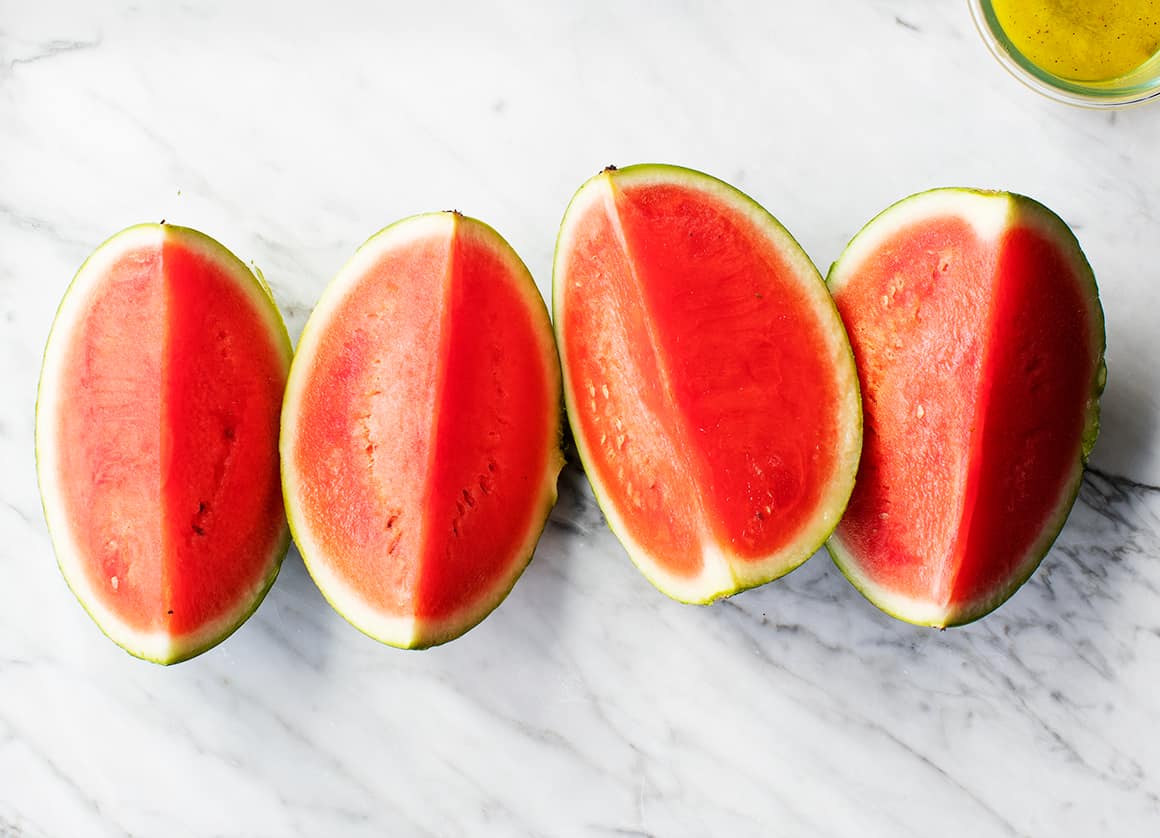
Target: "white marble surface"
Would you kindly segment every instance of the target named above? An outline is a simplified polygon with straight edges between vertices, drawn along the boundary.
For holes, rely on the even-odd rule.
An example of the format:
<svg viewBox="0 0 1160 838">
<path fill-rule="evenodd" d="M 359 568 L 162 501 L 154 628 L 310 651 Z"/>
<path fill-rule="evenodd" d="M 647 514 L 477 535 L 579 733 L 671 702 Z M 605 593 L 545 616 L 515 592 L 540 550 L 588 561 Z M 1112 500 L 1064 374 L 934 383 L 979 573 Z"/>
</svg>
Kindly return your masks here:
<svg viewBox="0 0 1160 838">
<path fill-rule="evenodd" d="M 588 2 L 578 3 L 65 3 L 0 0 L 0 470 L 0 836 L 582 835 L 995 836 L 1160 835 L 1160 363 L 1160 104 L 1112 114 L 1074 110 L 1039 99 L 1004 74 L 977 39 L 964 3 L 947 0 L 821 0 L 805 3 Z M 462 640 L 422 654 L 383 648 L 352 629 L 322 601 L 294 551 L 258 614 L 219 649 L 169 670 L 132 659 L 103 638 L 60 580 L 39 510 L 31 439 L 39 357 L 57 301 L 78 264 L 104 237 L 134 222 L 162 219 L 201 228 L 264 269 L 295 335 L 326 281 L 367 235 L 402 215 L 452 206 L 490 221 L 515 245 L 546 292 L 555 230 L 571 192 L 603 164 L 656 160 L 693 165 L 736 183 L 776 213 L 824 269 L 862 222 L 900 196 L 939 184 L 1005 187 L 1039 197 L 1072 223 L 1096 269 L 1107 315 L 1109 376 L 1103 435 L 1072 520 L 1035 579 L 984 622 L 943 633 L 909 627 L 872 609 L 821 554 L 788 578 L 708 608 L 681 606 L 656 593 L 632 567 L 601 520 L 580 471 L 565 471 L 559 505 L 530 568 L 502 608 Z"/>
</svg>

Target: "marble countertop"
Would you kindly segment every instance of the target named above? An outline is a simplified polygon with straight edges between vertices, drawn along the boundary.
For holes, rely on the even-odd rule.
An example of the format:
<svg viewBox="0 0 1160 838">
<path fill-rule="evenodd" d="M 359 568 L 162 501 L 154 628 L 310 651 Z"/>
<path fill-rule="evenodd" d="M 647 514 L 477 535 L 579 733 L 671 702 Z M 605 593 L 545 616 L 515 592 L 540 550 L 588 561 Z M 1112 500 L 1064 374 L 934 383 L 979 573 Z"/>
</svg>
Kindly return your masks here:
<svg viewBox="0 0 1160 838">
<path fill-rule="evenodd" d="M 977 37 L 965 3 L 948 0 L 821 0 L 809 3 L 426 3 L 4 2 L 0 2 L 0 367 L 5 385 L 0 421 L 0 836 L 584 835 L 599 836 L 1139 836 L 1160 834 L 1160 319 L 1160 104 L 1112 113 L 1073 109 L 1041 99 L 1004 74 Z M 1071 520 L 1035 578 L 987 620 L 943 633 L 911 627 L 874 610 L 821 554 L 787 578 L 707 608 L 678 605 L 655 591 L 633 567 L 603 522 L 580 470 L 563 472 L 560 502 L 529 569 L 500 610 L 459 641 L 424 653 L 398 652 L 360 635 L 324 603 L 294 550 L 258 614 L 218 649 L 169 670 L 133 659 L 102 637 L 59 577 L 41 514 L 34 471 L 33 408 L 41 352 L 56 305 L 78 264 L 108 235 L 135 222 L 164 219 L 203 229 L 264 270 L 295 336 L 325 283 L 369 234 L 405 214 L 454 207 L 488 221 L 511 241 L 546 292 L 556 228 L 572 191 L 605 163 L 678 162 L 731 180 L 777 214 L 823 270 L 867 218 L 902 196 L 937 185 L 1001 186 L 1039 198 L 1072 224 L 1096 270 L 1107 319 L 1109 376 L 1102 435 Z"/>
</svg>

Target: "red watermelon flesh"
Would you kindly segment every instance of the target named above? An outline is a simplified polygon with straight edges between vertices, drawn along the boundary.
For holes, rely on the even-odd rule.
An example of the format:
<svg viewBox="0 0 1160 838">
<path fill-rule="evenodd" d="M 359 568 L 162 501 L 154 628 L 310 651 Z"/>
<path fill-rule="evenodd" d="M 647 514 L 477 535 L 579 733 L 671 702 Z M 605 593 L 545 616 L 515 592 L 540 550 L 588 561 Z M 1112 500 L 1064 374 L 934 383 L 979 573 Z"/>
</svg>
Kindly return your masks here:
<svg viewBox="0 0 1160 838">
<path fill-rule="evenodd" d="M 283 422 L 284 481 L 292 527 L 308 567 L 326 598 L 356 627 L 384 642 L 403 647 L 423 647 L 450 640 L 474 626 L 504 598 L 527 563 L 553 503 L 560 456 L 559 374 L 545 306 L 527 270 L 500 236 L 480 222 L 450 212 L 413 217 L 388 228 L 369 241 L 328 288 L 303 333 L 291 376 Z"/>
<path fill-rule="evenodd" d="M 291 355 L 288 337 L 270 294 L 253 274 L 221 245 L 195 231 L 163 224 L 133 227 L 106 242 L 82 268 L 63 301 L 47 347 L 39 394 L 37 425 L 38 467 L 46 514 L 63 573 L 86 608 L 110 637 L 134 654 L 167 664 L 190 657 L 222 640 L 255 609 L 274 578 L 289 541 L 278 483 L 277 433 L 280 402 Z"/>
<path fill-rule="evenodd" d="M 849 347 L 832 303 L 812 263 L 774 219 L 741 193 L 706 175 L 670 166 L 639 166 L 604 172 L 583 186 L 571 203 L 561 228 L 554 274 L 554 302 L 569 418 L 586 471 L 608 520 L 636 564 L 660 589 L 682 601 L 705 602 L 778 577 L 811 556 L 835 524 L 850 490 L 860 442 L 857 383 Z"/>
<path fill-rule="evenodd" d="M 1054 214 L 1029 199 L 1002 193 L 939 189 L 903 201 L 874 220 L 852 241 L 828 279 L 854 348 L 863 388 L 865 439 L 858 479 L 847 511 L 829 546 L 840 567 L 874 603 L 905 620 L 939 626 L 969 622 L 997 607 L 1032 573 L 1061 527 L 1073 502 L 1098 425 L 1098 397 L 1103 385 L 1103 323 L 1094 278 L 1071 232 Z"/>
</svg>

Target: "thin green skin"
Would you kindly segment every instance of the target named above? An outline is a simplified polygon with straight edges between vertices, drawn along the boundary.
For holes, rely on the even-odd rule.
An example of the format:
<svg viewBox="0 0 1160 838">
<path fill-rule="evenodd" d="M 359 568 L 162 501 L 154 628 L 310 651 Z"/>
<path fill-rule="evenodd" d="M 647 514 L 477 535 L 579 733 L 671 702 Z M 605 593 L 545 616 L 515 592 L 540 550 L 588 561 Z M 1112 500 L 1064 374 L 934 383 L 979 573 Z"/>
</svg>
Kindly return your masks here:
<svg viewBox="0 0 1160 838">
<path fill-rule="evenodd" d="M 519 566 L 510 583 L 493 597 L 482 600 L 477 610 L 467 610 L 461 620 L 450 618 L 438 624 L 445 630 L 435 632 L 430 636 L 419 636 L 410 643 L 400 643 L 391 638 L 378 635 L 352 620 L 332 597 L 320 586 L 316 586 L 326 602 L 349 624 L 366 636 L 380 643 L 398 649 L 420 651 L 442 645 L 462 636 L 481 623 L 505 601 L 533 559 L 538 542 L 547 526 L 550 514 L 558 499 L 556 480 L 552 480 L 550 490 L 543 499 L 541 514 L 533 518 L 533 523 L 529 530 L 536 532 L 531 551 L 511 563 Z M 291 458 L 283 452 L 281 457 L 282 491 L 290 534 L 297 545 L 304 564 L 313 579 L 314 575 L 306 551 L 301 550 L 300 527 L 296 524 L 292 511 L 295 505 L 289 491 L 287 475 Z M 562 468 L 563 411 L 558 409 L 555 422 L 556 440 L 549 466 L 556 469 L 557 475 Z M 356 254 L 396 227 L 424 216 L 447 214 L 441 211 L 403 218 L 379 230 L 356 249 Z M 501 242 L 505 244 L 524 268 L 524 274 L 530 278 L 530 272 L 518 255 L 495 229 L 476 218 L 468 218 L 452 211 L 459 218 L 480 226 Z M 287 440 L 287 418 L 291 413 L 292 402 L 288 386 L 283 399 L 280 439 Z M 556 376 L 556 403 L 562 405 L 561 376 Z M 312 327 L 312 318 L 308 319 L 299 338 L 299 345 Z M 558 357 L 555 366 L 559 370 Z M 540 522 L 537 530 L 535 520 Z"/>
<path fill-rule="evenodd" d="M 1067 497 L 1059 506 L 1055 515 L 1043 526 L 1043 533 L 1049 533 L 1040 543 L 1043 547 L 1028 558 L 1013 577 L 997 589 L 994 594 L 951 613 L 946 621 L 940 623 L 916 619 L 901 611 L 890 608 L 877 598 L 874 591 L 856 578 L 852 570 L 857 563 L 850 553 L 842 549 L 831 535 L 825 546 L 835 565 L 852 586 L 877 608 L 892 617 L 917 626 L 944 629 L 970 624 L 990 614 L 1010 599 L 1034 574 L 1063 530 L 1081 488 L 1084 471 L 1100 431 L 1099 400 L 1106 386 L 1106 334 L 1102 306 L 1093 270 L 1069 226 L 1049 208 L 1032 198 L 1015 193 L 960 187 L 927 190 L 904 198 L 877 214 L 859 230 L 851 240 L 855 240 L 882 218 L 904 203 L 929 193 L 953 191 L 984 196 L 1007 196 L 1016 208 L 1025 208 L 1049 220 L 1061 234 L 1059 244 L 1069 252 L 1081 274 L 1081 281 L 1089 280 L 1094 321 L 1093 330 L 1098 334 L 1098 359 L 1089 398 L 1091 408 L 1081 438 L 1078 467 L 1075 471 Z M 842 258 L 840 255 L 827 272 L 827 281 L 829 285 Z"/>
<path fill-rule="evenodd" d="M 840 522 L 852 494 L 853 486 L 836 509 L 835 524 L 809 551 L 788 566 L 774 571 L 728 590 L 719 591 L 703 598 L 682 598 L 667 590 L 661 582 L 651 574 L 647 563 L 630 548 L 631 541 L 613 524 L 606 508 L 615 508 L 615 504 L 603 496 L 593 481 L 589 478 L 590 453 L 584 440 L 573 429 L 575 448 L 595 499 L 610 529 L 620 542 L 631 562 L 655 588 L 676 601 L 687 604 L 705 606 L 784 577 L 801 566 L 822 547 Z M 553 262 L 552 295 L 552 319 L 558 354 L 564 337 L 559 332 L 559 289 L 563 282 L 556 272 L 565 225 L 573 205 L 589 184 L 601 178 L 621 173 L 653 173 L 687 181 L 706 181 L 723 187 L 768 218 L 798 250 L 805 254 L 804 249 L 775 216 L 753 198 L 730 184 L 699 170 L 668 164 L 637 164 L 624 167 L 608 167 L 585 181 L 570 200 L 558 229 Z M 856 364 L 849 338 L 832 296 L 826 295 L 835 320 L 842 332 L 843 343 L 851 363 Z M 863 438 L 863 415 L 860 382 L 855 378 L 855 395 L 857 402 L 856 429 L 860 453 Z M 563 389 L 566 416 L 570 419 L 579 409 L 569 395 L 571 388 L 565 385 Z M 561 355 L 560 366 L 564 377 L 568 374 Z"/>
<path fill-rule="evenodd" d="M 175 646 L 172 655 L 166 658 L 152 657 L 114 637 L 97 618 L 64 571 L 49 522 L 43 487 L 40 493 L 42 509 L 62 577 L 82 608 L 104 635 L 129 654 L 139 659 L 165 666 L 176 664 L 192 659 L 220 644 L 230 636 L 255 613 L 275 581 L 289 548 L 290 534 L 288 525 L 283 527 L 272 553 L 272 566 L 261 586 L 251 600 L 245 600 L 236 617 L 229 619 L 222 630 L 189 647 Z M 144 223 L 129 227 L 113 235 L 94 250 L 78 269 L 58 305 L 42 357 L 42 372 L 48 348 L 52 344 L 60 312 L 88 263 L 100 251 L 122 236 L 141 229 L 163 227 L 198 240 L 225 255 L 239 267 L 242 274 L 251 276 L 262 290 L 274 317 L 276 343 L 285 350 L 285 355 L 289 357 L 292 351 L 288 333 L 270 287 L 255 266 L 253 272 L 223 245 L 200 231 L 174 225 Z M 41 480 L 40 463 L 42 441 L 39 437 L 39 421 L 34 421 L 35 434 L 34 449 L 39 484 Z M 35 415 L 39 414 L 41 391 L 45 383 L 42 375 L 38 382 Z"/>
</svg>

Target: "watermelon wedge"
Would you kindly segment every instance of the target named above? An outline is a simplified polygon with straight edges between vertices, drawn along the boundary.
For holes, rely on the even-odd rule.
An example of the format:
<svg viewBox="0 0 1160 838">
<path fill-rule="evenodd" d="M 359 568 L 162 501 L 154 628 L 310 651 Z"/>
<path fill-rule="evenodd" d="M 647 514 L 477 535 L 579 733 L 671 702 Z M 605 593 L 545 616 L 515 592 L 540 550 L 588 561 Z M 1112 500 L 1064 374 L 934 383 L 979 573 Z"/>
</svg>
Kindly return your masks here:
<svg viewBox="0 0 1160 838">
<path fill-rule="evenodd" d="M 604 171 L 581 186 L 565 213 L 557 243 L 553 280 L 554 319 L 563 370 L 566 405 L 578 451 L 601 508 L 632 561 L 657 588 L 681 602 L 705 603 L 775 579 L 802 563 L 821 546 L 836 524 L 851 492 L 860 450 L 861 420 L 856 369 L 841 321 L 814 265 L 782 226 L 759 205 L 734 188 L 708 175 L 674 166 L 642 165 Z"/>
<path fill-rule="evenodd" d="M 971 622 L 1002 604 L 1031 575 L 1062 528 L 1079 489 L 1083 468 L 1098 432 L 1099 398 L 1105 382 L 1103 318 L 1094 275 L 1069 228 L 1051 211 L 1029 198 L 1000 192 L 944 188 L 909 197 L 883 212 L 858 233 L 832 268 L 828 280 L 853 344 L 864 395 L 865 441 L 858 480 L 845 517 L 827 546 L 840 569 L 876 606 L 907 622 L 940 627 Z"/>
<path fill-rule="evenodd" d="M 311 575 L 328 601 L 355 627 L 386 644 L 419 649 L 451 640 L 477 624 L 504 599 L 529 561 L 556 498 L 556 479 L 562 466 L 560 376 L 546 307 L 527 269 L 507 243 L 491 227 L 455 212 L 414 216 L 386 228 L 366 242 L 326 289 L 300 339 L 285 397 L 281 441 L 284 492 L 292 531 Z"/>
<path fill-rule="evenodd" d="M 39 386 L 36 425 L 37 468 L 44 509 L 61 572 L 81 603 L 108 637 L 134 655 L 166 665 L 195 656 L 223 640 L 255 610 L 275 578 L 290 541 L 280 494 L 277 444 L 280 404 L 291 356 L 290 340 L 268 287 L 228 250 L 202 233 L 170 225 L 146 224 L 127 229 L 105 242 L 82 266 L 61 303 L 47 343 Z"/>
</svg>

